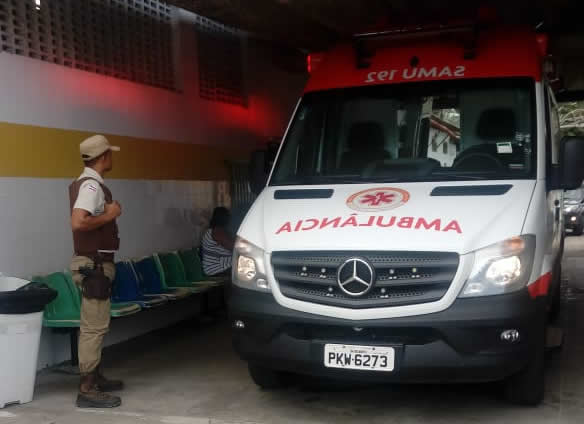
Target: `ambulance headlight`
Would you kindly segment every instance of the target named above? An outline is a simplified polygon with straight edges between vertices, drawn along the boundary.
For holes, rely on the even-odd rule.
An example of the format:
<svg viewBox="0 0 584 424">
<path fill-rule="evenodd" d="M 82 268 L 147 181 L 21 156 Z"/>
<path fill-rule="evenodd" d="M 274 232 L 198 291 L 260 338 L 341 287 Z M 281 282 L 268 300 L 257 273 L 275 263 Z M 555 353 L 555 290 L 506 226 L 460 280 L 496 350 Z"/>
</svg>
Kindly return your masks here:
<svg viewBox="0 0 584 424">
<path fill-rule="evenodd" d="M 237 237 L 234 248 L 232 279 L 234 285 L 244 288 L 249 289 L 268 292 L 271 290 L 266 276 L 266 271 L 264 255 L 265 251 L 244 239 Z"/>
<path fill-rule="evenodd" d="M 474 297 L 504 294 L 520 290 L 526 286 L 530 278 L 535 252 L 535 235 L 526 235 L 505 240 L 474 252 L 474 264 L 470 275 L 459 297 Z"/>
</svg>

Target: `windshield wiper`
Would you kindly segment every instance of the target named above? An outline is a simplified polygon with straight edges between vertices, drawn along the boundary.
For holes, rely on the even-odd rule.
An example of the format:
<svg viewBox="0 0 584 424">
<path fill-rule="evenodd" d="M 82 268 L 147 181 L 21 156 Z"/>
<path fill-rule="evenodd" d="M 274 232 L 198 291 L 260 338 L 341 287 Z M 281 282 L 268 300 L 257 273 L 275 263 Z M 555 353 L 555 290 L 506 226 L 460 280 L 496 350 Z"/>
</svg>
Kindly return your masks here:
<svg viewBox="0 0 584 424">
<path fill-rule="evenodd" d="M 334 184 L 340 184 L 363 183 L 368 182 L 356 176 L 355 177 L 345 176 L 347 177 L 339 176 L 306 176 L 304 177 L 300 177 L 288 180 L 274 184 L 275 185 L 311 185 Z"/>
<path fill-rule="evenodd" d="M 462 173 L 433 173 L 430 175 L 447 179 L 458 180 L 482 180 L 493 179 L 486 176 L 471 175 Z"/>
<path fill-rule="evenodd" d="M 308 177 L 302 180 L 304 184 L 357 184 L 380 183 L 409 182 L 419 181 L 419 178 L 401 178 L 376 176 L 366 177 L 355 175 L 337 176 L 331 175 L 329 176 L 324 176 Z"/>
</svg>

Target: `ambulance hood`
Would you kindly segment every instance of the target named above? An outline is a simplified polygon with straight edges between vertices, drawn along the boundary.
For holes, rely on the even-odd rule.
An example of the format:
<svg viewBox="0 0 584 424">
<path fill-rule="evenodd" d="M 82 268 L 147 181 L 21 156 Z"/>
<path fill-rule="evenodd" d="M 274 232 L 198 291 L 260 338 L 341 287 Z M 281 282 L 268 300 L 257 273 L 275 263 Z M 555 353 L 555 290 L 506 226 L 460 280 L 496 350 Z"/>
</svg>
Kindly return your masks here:
<svg viewBox="0 0 584 424">
<path fill-rule="evenodd" d="M 265 188 L 242 223 L 238 235 L 269 252 L 291 250 L 370 250 L 449 251 L 464 254 L 514 236 L 520 236 L 536 181 L 524 180 L 503 181 L 396 183 L 368 185 L 292 186 Z"/>
</svg>

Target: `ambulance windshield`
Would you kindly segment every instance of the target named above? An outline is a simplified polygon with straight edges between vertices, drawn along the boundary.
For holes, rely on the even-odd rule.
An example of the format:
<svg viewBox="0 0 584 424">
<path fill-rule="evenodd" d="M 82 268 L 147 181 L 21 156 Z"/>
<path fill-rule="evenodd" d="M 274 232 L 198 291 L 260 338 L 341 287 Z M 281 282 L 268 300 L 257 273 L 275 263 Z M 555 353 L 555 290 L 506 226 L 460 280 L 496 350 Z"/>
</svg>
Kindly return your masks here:
<svg viewBox="0 0 584 424">
<path fill-rule="evenodd" d="M 270 184 L 276 185 L 427 181 L 517 179 L 533 178 L 535 174 L 535 158 L 536 150 L 534 85 L 533 80 L 513 78 L 387 85 L 381 85 L 311 93 L 305 95 L 297 110 L 276 165 Z"/>
</svg>

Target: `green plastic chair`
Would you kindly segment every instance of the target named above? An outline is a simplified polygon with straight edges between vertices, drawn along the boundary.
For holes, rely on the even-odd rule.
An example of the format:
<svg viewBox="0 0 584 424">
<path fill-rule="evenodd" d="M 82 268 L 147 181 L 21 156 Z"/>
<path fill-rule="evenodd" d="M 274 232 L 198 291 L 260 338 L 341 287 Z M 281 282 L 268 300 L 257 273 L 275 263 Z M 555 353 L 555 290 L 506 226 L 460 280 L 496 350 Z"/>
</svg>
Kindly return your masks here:
<svg viewBox="0 0 584 424">
<path fill-rule="evenodd" d="M 37 276 L 32 278 L 32 281 L 44 283 L 56 291 L 58 295 L 52 302 L 45 306 L 43 318 L 43 324 L 45 327 L 58 328 L 72 328 L 80 326 L 80 306 L 78 292 L 76 288 L 71 286 L 63 273 L 56 272 L 46 276 Z"/>
<path fill-rule="evenodd" d="M 198 248 L 193 248 L 179 251 L 180 257 L 184 265 L 187 277 L 189 280 L 203 283 L 212 286 L 219 286 L 229 281 L 229 278 L 224 276 L 209 276 L 205 274 L 200 257 L 199 250 Z"/>
<path fill-rule="evenodd" d="M 111 303 L 111 318 L 117 318 L 124 317 L 130 315 L 140 312 L 142 309 L 139 304 L 133 303 Z"/>
<path fill-rule="evenodd" d="M 187 278 L 185 269 L 180 257 L 177 252 L 171 252 L 169 253 L 162 253 L 152 255 L 155 259 L 161 278 L 163 284 L 166 289 L 173 289 L 180 288 L 189 290 L 192 293 L 199 293 L 207 291 L 212 286 L 209 284 L 205 284 L 205 282 L 198 282 L 192 281 Z"/>
<path fill-rule="evenodd" d="M 166 281 L 164 271 L 157 255 L 153 254 L 152 256 L 142 258 L 136 262 L 137 266 L 141 267 L 141 277 L 145 279 L 157 278 L 149 274 L 153 272 L 155 273 L 160 282 L 160 287 L 163 293 L 171 293 L 173 300 L 185 299 L 195 293 L 190 288 L 176 287 L 170 288 Z M 154 270 L 152 270 L 150 263 L 154 263 Z M 154 283 L 156 286 L 156 281 Z"/>
<path fill-rule="evenodd" d="M 183 264 L 187 279 L 191 281 L 201 281 L 205 280 L 202 265 L 199 257 L 197 253 L 191 249 L 186 250 L 182 250 L 178 252 L 181 260 Z"/>
<path fill-rule="evenodd" d="M 137 304 L 128 302 L 117 303 L 111 302 L 111 312 L 110 314 L 112 318 L 116 318 L 123 317 L 137 313 L 141 311 L 141 307 Z M 64 275 L 67 280 L 68 284 L 73 288 L 76 294 L 77 302 L 80 309 L 81 301 L 81 292 L 78 286 L 73 282 L 72 277 L 70 272 L 65 272 Z"/>
</svg>

